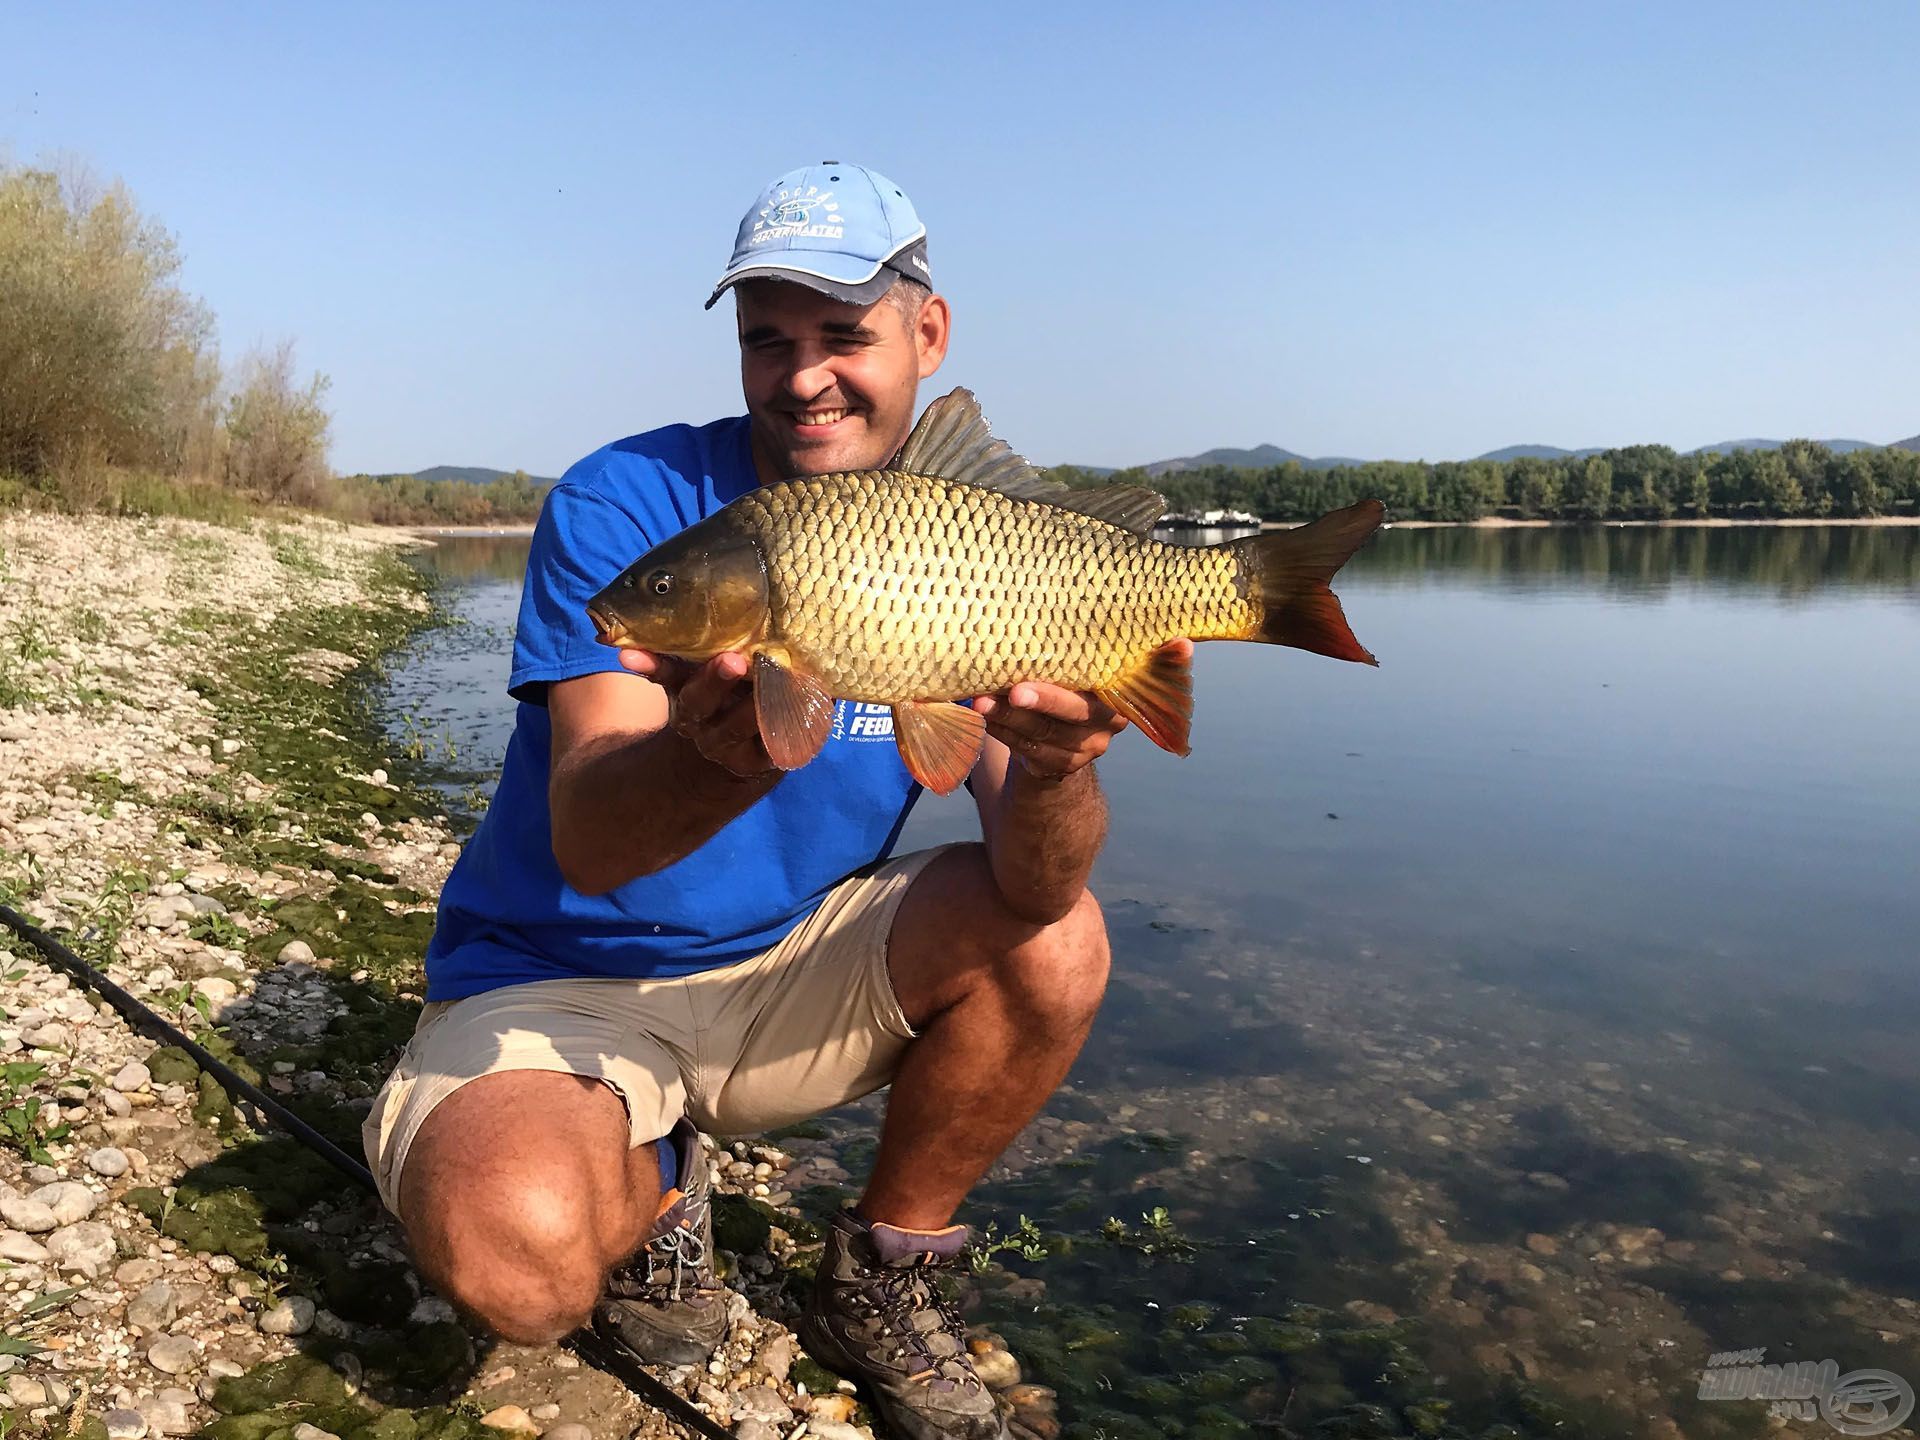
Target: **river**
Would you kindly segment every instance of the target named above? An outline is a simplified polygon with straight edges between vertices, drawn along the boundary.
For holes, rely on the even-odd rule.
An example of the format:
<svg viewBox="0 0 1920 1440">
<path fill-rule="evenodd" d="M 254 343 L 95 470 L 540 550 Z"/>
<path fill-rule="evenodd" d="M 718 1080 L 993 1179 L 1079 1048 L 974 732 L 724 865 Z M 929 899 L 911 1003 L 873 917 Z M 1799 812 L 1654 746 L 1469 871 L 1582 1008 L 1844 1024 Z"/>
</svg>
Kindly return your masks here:
<svg viewBox="0 0 1920 1440">
<path fill-rule="evenodd" d="M 1056 1253 L 987 1277 L 983 1305 L 1084 1436 L 1399 1433 L 1365 1409 L 1444 1397 L 1461 1432 L 1747 1434 L 1762 1409 L 1694 1395 L 1711 1354 L 1734 1350 L 1920 1375 L 1920 529 L 1812 528 L 1392 529 L 1348 565 L 1336 585 L 1379 670 L 1245 644 L 1199 648 L 1192 757 L 1180 761 L 1129 735 L 1100 766 L 1115 820 L 1094 880 L 1114 937 L 1115 977 L 1103 1015 L 1069 1083 L 977 1194 L 972 1221 L 1034 1219 Z M 463 619 L 414 650 L 394 683 L 417 742 L 483 774 L 498 762 L 513 717 L 503 689 L 525 539 L 458 538 L 425 553 Z M 975 833 L 966 797 L 922 801 L 902 839 L 908 848 Z M 828 1122 L 856 1176 L 873 1111 L 857 1107 Z"/>
</svg>

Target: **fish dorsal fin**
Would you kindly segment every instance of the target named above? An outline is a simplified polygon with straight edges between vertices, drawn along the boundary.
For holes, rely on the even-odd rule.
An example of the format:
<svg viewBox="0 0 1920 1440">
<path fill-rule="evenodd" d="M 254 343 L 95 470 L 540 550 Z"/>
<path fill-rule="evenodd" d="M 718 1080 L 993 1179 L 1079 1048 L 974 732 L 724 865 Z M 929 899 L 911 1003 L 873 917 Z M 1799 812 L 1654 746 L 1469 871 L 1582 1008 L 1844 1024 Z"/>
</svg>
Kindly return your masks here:
<svg viewBox="0 0 1920 1440">
<path fill-rule="evenodd" d="M 1145 533 L 1166 509 L 1164 499 L 1152 490 L 1131 485 L 1075 489 L 1048 478 L 993 435 L 973 393 L 962 386 L 929 404 L 892 466 L 900 471 L 992 489 L 1013 497 L 1035 500 L 1099 519 L 1131 531 Z"/>
</svg>

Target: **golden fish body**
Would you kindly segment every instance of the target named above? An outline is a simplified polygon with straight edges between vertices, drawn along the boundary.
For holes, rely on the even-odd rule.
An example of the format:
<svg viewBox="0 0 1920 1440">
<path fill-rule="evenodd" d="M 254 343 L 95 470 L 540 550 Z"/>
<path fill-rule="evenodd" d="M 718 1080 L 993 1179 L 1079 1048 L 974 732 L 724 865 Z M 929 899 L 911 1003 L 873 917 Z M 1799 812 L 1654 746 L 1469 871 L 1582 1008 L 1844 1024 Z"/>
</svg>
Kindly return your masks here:
<svg viewBox="0 0 1920 1440">
<path fill-rule="evenodd" d="M 752 655 L 756 719 L 770 759 L 787 770 L 807 763 L 827 741 L 836 698 L 892 705 L 901 757 L 918 780 L 943 794 L 959 785 L 978 757 L 985 725 L 977 711 L 950 703 L 1036 680 L 1094 693 L 1164 748 L 1185 755 L 1192 704 L 1189 666 L 1159 649 L 1174 638 L 1255 640 L 1373 663 L 1351 632 L 1326 581 L 1382 521 L 1379 502 L 1365 501 L 1303 527 L 1202 548 L 1156 543 L 1149 534 L 1165 503 L 1152 491 L 1118 485 L 1077 492 L 1047 480 L 992 436 L 970 393 L 958 389 L 929 406 L 892 468 L 790 479 L 754 489 L 648 552 L 593 598 L 588 607 L 602 641 L 697 660 L 735 649 Z"/>
<path fill-rule="evenodd" d="M 1084 513 L 934 477 L 891 470 L 827 475 L 764 486 L 735 502 L 764 548 L 768 595 L 767 634 L 838 697 L 874 702 L 965 698 L 1002 691 L 1022 680 L 1041 680 L 1086 692 L 1111 688 L 1149 651 L 1175 638 L 1248 638 L 1258 627 L 1261 608 L 1248 598 L 1247 568 L 1230 550 L 1167 545 Z"/>
</svg>

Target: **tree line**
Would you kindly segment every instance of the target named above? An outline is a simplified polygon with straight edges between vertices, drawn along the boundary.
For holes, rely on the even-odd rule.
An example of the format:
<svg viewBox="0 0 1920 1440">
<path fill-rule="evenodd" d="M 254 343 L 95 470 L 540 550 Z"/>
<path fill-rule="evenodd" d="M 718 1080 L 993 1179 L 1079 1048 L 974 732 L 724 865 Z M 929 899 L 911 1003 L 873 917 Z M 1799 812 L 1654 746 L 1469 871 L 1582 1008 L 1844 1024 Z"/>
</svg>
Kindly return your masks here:
<svg viewBox="0 0 1920 1440">
<path fill-rule="evenodd" d="M 100 186 L 83 175 L 0 164 L 0 503 L 50 505 L 73 510 L 180 514 L 230 521 L 256 506 L 294 505 L 352 519 L 392 523 L 481 523 L 534 517 L 544 493 L 522 474 L 489 485 L 420 481 L 411 476 L 335 477 L 328 464 L 331 420 L 327 376 L 298 374 L 291 341 L 248 354 L 231 366 L 222 364 L 212 310 L 180 284 L 181 258 L 175 237 L 141 212 L 123 185 Z"/>
<path fill-rule="evenodd" d="M 1920 453 L 1894 448 L 1837 453 L 1812 441 L 1792 440 L 1777 450 L 1683 455 L 1664 445 L 1636 445 L 1591 456 L 1431 463 L 1384 461 L 1316 470 L 1292 461 L 1264 469 L 1211 466 L 1152 476 L 1139 467 L 1102 475 L 1071 466 L 1055 466 L 1049 474 L 1077 487 L 1129 482 L 1159 490 L 1176 511 L 1243 510 L 1274 520 L 1307 519 L 1363 498 L 1378 498 L 1399 518 L 1470 522 L 1493 514 L 1578 522 L 1610 519 L 1860 517 L 1920 511 Z"/>
</svg>

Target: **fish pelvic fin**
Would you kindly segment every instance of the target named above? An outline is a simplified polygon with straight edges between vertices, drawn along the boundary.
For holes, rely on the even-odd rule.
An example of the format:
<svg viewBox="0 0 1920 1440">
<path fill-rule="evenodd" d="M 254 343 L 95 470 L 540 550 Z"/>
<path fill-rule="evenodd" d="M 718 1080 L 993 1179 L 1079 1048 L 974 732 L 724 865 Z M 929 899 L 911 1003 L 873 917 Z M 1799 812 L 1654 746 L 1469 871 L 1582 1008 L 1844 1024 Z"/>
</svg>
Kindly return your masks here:
<svg viewBox="0 0 1920 1440">
<path fill-rule="evenodd" d="M 1333 575 L 1377 531 L 1384 518 L 1385 508 L 1378 500 L 1366 500 L 1325 515 L 1307 525 L 1225 543 L 1241 560 L 1241 584 L 1263 610 L 1256 631 L 1246 639 L 1298 648 L 1344 660 L 1377 666 L 1378 660 L 1354 637 L 1339 600 L 1328 586 Z"/>
<path fill-rule="evenodd" d="M 1035 500 L 1096 518 L 1143 535 L 1166 510 L 1164 498 L 1146 486 L 1110 485 L 1074 489 L 1045 476 L 994 435 L 973 394 L 961 386 L 929 404 L 891 467 L 895 470 L 995 490 L 1015 498 Z"/>
<path fill-rule="evenodd" d="M 1096 691 L 1099 698 L 1163 749 L 1182 757 L 1190 753 L 1190 734 L 1193 699 L 1190 661 L 1157 649 L 1144 656 L 1119 679 Z"/>
<path fill-rule="evenodd" d="M 792 665 L 786 652 L 763 648 L 755 650 L 753 668 L 755 713 L 762 742 L 774 764 L 783 771 L 801 768 L 816 756 L 829 738 L 835 701 L 815 677 Z"/>
<path fill-rule="evenodd" d="M 949 794 L 965 780 L 979 758 L 985 735 L 985 718 L 971 707 L 946 701 L 907 701 L 892 706 L 896 744 L 904 764 L 915 780 L 927 789 L 941 795 Z"/>
</svg>

